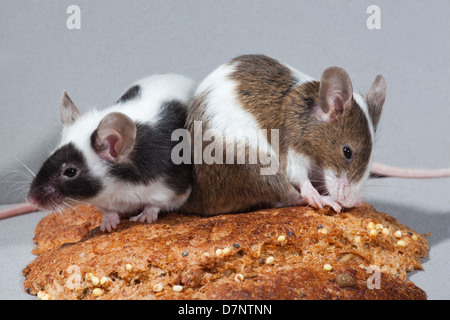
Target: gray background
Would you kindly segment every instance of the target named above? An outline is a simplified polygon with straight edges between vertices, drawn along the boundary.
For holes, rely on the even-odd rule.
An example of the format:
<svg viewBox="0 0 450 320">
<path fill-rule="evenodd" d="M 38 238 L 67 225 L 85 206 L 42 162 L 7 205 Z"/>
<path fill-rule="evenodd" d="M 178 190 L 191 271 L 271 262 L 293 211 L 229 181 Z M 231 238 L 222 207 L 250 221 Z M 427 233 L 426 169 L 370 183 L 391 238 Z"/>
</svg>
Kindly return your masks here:
<svg viewBox="0 0 450 320">
<path fill-rule="evenodd" d="M 56 142 L 61 128 L 58 105 L 62 90 L 66 89 L 81 111 L 104 106 L 115 101 L 130 83 L 154 73 L 173 72 L 184 74 L 199 81 L 219 65 L 240 54 L 263 53 L 281 60 L 316 78 L 328 66 L 337 65 L 347 69 L 356 89 L 366 93 L 377 73 L 383 74 L 388 81 L 388 92 L 374 152 L 377 161 L 400 166 L 437 168 L 450 166 L 450 48 L 449 33 L 450 1 L 404 1 L 304 1 L 298 0 L 268 1 L 155 0 L 149 1 L 34 1 L 0 0 L 0 205 L 23 201 L 30 178 L 20 161 L 36 172 Z M 420 233 L 430 232 L 430 254 L 424 261 L 424 271 L 411 272 L 410 279 L 427 292 L 430 299 L 450 299 L 448 264 L 450 212 L 450 179 L 420 180 L 381 179 L 370 181 L 367 188 L 367 201 Z M 31 253 L 34 227 L 46 213 L 37 213 L 0 221 L 0 299 L 23 299 L 32 298 L 23 292 L 21 271 L 34 257 Z M 381 9 L 381 30 L 370 30 L 366 27 L 367 7 L 376 3 Z M 81 9 L 81 30 L 67 30 L 67 6 L 77 4 Z"/>
</svg>

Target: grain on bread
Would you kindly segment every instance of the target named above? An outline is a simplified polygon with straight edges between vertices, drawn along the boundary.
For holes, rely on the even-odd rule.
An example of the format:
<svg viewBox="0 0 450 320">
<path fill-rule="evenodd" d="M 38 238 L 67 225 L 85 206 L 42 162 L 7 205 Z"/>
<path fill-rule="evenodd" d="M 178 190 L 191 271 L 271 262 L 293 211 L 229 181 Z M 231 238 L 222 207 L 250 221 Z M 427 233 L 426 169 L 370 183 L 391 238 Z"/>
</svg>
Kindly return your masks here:
<svg viewBox="0 0 450 320">
<path fill-rule="evenodd" d="M 94 207 L 80 206 L 63 214 L 53 213 L 42 219 L 36 229 L 35 240 L 37 246 L 33 252 L 39 256 L 24 269 L 25 280 L 24 287 L 28 293 L 55 299 L 426 299 L 425 292 L 406 279 L 408 270 L 421 269 L 420 259 L 427 254 L 428 244 L 425 238 L 388 215 L 376 211 L 370 204 L 338 214 L 331 210 L 316 210 L 306 207 L 298 207 L 263 210 L 248 213 L 206 217 L 169 214 L 150 224 L 123 221 L 113 233 L 103 233 L 98 229 L 102 213 Z M 369 289 L 368 282 L 374 274 L 371 265 L 380 269 L 380 289 Z M 401 239 L 394 237 L 397 231 L 401 231 Z M 405 241 L 405 246 L 398 246 L 398 240 Z M 377 230 L 377 224 L 380 232 L 371 235 L 371 230 Z M 325 263 L 331 266 L 331 270 L 324 270 Z M 91 279 L 107 279 L 102 283 Z"/>
</svg>

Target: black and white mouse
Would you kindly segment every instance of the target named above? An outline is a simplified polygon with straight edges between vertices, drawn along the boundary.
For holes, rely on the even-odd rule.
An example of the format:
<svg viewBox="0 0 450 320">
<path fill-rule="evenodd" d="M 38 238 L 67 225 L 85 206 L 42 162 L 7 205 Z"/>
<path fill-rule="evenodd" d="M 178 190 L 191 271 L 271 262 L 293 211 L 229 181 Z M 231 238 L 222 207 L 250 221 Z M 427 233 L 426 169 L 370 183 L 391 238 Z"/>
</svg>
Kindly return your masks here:
<svg viewBox="0 0 450 320">
<path fill-rule="evenodd" d="M 61 140 L 55 150 L 44 163 L 32 183 L 27 198 L 28 202 L 40 208 L 53 210 L 82 203 L 92 204 L 101 209 L 104 215 L 100 230 L 111 231 L 120 223 L 120 214 L 140 210 L 140 214 L 131 218 L 132 221 L 149 222 L 156 220 L 161 210 L 174 210 L 181 206 L 189 196 L 191 191 L 191 165 L 182 163 L 176 165 L 171 158 L 172 149 L 177 142 L 170 139 L 174 130 L 184 127 L 189 103 L 195 88 L 194 81 L 184 76 L 173 74 L 165 74 L 151 76 L 134 83 L 115 104 L 101 110 L 94 109 L 82 115 L 64 90 L 61 102 L 61 118 L 63 125 Z"/>
</svg>

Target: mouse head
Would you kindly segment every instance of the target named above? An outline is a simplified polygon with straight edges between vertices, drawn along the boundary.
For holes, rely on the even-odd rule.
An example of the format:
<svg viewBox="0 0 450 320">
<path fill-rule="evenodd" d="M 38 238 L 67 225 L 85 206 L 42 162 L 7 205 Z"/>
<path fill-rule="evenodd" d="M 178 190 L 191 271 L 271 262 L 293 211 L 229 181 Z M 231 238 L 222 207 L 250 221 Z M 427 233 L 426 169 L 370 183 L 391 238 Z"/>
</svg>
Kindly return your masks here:
<svg viewBox="0 0 450 320">
<path fill-rule="evenodd" d="M 386 93 L 386 81 L 381 75 L 377 76 L 365 98 L 354 92 L 350 78 L 346 71 L 337 67 L 331 67 L 324 71 L 321 78 L 318 97 L 318 104 L 313 109 L 312 114 L 316 121 L 313 136 L 309 138 L 316 162 L 323 170 L 326 190 L 333 199 L 345 207 L 352 207 L 363 201 L 363 189 L 370 172 L 370 166 L 374 141 L 374 135 L 381 115 Z"/>
<path fill-rule="evenodd" d="M 76 203 L 80 201 L 87 202 L 99 195 L 105 187 L 105 177 L 108 166 L 129 161 L 128 157 L 133 149 L 136 135 L 136 127 L 133 121 L 123 113 L 115 112 L 109 113 L 103 116 L 100 112 L 95 111 L 82 115 L 64 90 L 61 102 L 61 120 L 63 124 L 63 131 L 60 144 L 44 163 L 31 184 L 27 199 L 31 203 L 45 209 L 54 209 Z"/>
</svg>

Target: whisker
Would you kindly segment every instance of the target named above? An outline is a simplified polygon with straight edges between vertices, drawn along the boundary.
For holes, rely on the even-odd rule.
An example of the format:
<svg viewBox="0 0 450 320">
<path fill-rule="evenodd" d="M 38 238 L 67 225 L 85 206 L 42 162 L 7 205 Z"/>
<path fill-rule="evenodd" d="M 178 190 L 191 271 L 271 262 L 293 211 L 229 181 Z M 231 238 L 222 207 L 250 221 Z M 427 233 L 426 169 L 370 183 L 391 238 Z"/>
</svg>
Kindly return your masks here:
<svg viewBox="0 0 450 320">
<path fill-rule="evenodd" d="M 9 198 L 12 198 L 22 201 L 26 194 L 29 186 L 33 177 L 31 177 L 29 173 L 25 171 L 13 168 L 0 168 L 0 172 L 2 172 L 1 179 L 0 183 L 5 186 L 6 192 L 2 194 L 1 199 L 3 201 L 7 201 L 11 202 L 13 200 Z"/>
<path fill-rule="evenodd" d="M 28 172 L 32 174 L 33 177 L 36 177 L 36 175 L 32 170 L 16 157 L 14 155 L 10 154 L 10 156 L 11 156 L 23 166 Z"/>
<path fill-rule="evenodd" d="M 89 203 L 79 200 L 68 197 L 65 198 L 69 200 L 70 200 L 70 201 L 79 203 L 81 204 L 90 205 Z"/>
<path fill-rule="evenodd" d="M 5 176 L 8 174 L 12 175 L 16 175 L 24 178 L 32 180 L 30 179 L 34 178 L 27 172 L 22 171 L 18 169 L 12 168 L 0 168 L 0 172 L 1 171 L 5 172 Z"/>
<path fill-rule="evenodd" d="M 57 204 L 54 200 L 52 200 L 53 206 L 53 210 L 51 211 L 58 211 L 60 215 L 61 216 L 62 216 L 62 212 Z"/>
<path fill-rule="evenodd" d="M 71 209 L 76 211 L 75 208 L 65 201 L 62 201 L 63 204 Z"/>
<path fill-rule="evenodd" d="M 65 201 L 62 201 L 64 205 L 71 209 L 73 211 L 80 215 L 81 217 L 85 218 L 85 215 L 80 210 L 75 207 L 74 207 Z M 76 219 L 76 217 L 71 214 L 69 210 L 66 210 L 65 212 L 70 215 L 72 219 Z M 66 199 L 70 201 L 67 197 Z"/>
</svg>

